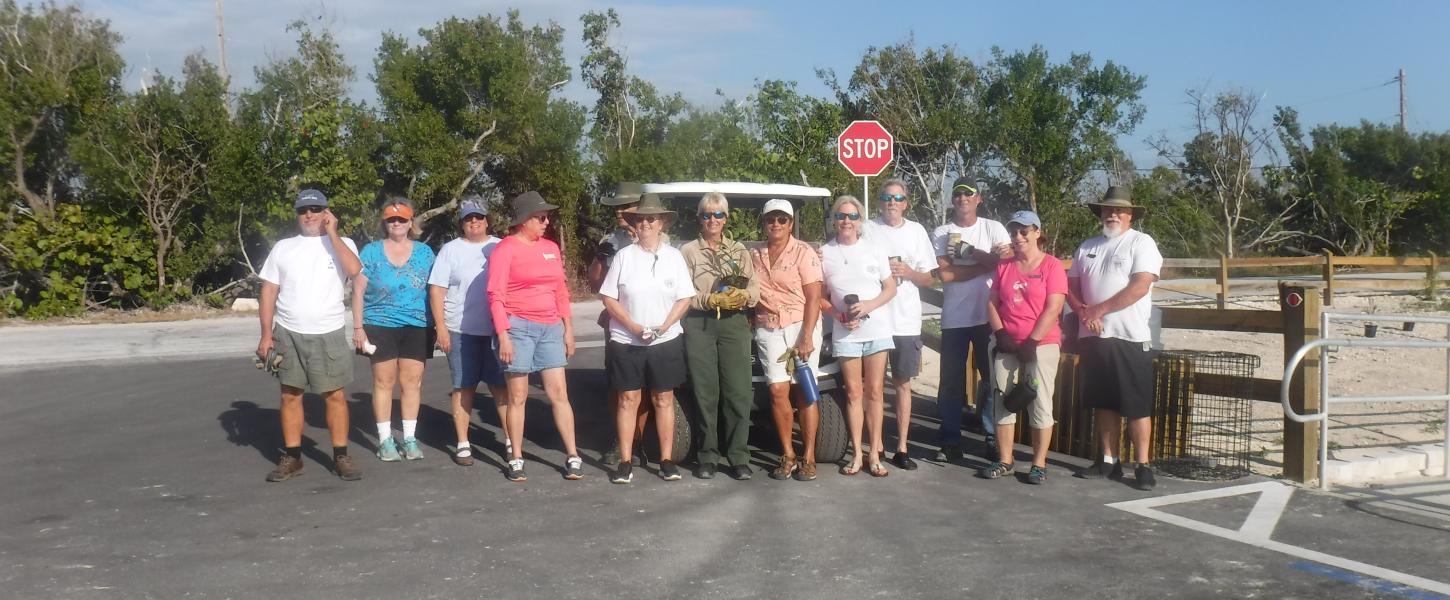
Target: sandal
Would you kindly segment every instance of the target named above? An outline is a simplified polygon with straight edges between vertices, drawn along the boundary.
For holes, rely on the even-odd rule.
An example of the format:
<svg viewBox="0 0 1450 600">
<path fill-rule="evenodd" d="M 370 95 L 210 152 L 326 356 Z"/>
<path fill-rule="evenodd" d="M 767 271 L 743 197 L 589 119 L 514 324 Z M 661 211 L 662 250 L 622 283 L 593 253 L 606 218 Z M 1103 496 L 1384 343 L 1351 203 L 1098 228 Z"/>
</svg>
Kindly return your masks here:
<svg viewBox="0 0 1450 600">
<path fill-rule="evenodd" d="M 853 476 L 860 472 L 861 468 L 861 461 L 858 459 L 853 459 L 848 463 L 840 467 L 840 474 L 848 476 Z"/>
<path fill-rule="evenodd" d="M 879 478 L 888 476 L 889 472 L 882 462 L 873 462 L 868 469 L 871 476 Z"/>
</svg>

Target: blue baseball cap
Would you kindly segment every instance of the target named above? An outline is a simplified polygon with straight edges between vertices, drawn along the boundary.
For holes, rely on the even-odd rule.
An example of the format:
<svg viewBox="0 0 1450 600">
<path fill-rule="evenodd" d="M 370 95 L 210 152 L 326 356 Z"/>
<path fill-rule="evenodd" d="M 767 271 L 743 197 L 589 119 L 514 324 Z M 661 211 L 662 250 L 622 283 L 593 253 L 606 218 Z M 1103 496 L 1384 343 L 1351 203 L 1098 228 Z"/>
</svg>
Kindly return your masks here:
<svg viewBox="0 0 1450 600">
<path fill-rule="evenodd" d="M 1041 229 L 1042 225 L 1040 218 L 1035 212 L 1028 210 L 1021 210 L 1013 213 L 1008 224 L 1017 224 L 1025 226 L 1034 226 Z"/>
<path fill-rule="evenodd" d="M 294 204 L 294 208 L 300 208 L 313 206 L 328 207 L 328 199 L 321 191 L 309 188 L 300 191 Z"/>
<path fill-rule="evenodd" d="M 460 204 L 459 213 L 459 219 L 460 221 L 472 215 L 488 216 L 488 208 L 486 202 L 477 194 L 469 194 L 463 198 Z"/>
</svg>

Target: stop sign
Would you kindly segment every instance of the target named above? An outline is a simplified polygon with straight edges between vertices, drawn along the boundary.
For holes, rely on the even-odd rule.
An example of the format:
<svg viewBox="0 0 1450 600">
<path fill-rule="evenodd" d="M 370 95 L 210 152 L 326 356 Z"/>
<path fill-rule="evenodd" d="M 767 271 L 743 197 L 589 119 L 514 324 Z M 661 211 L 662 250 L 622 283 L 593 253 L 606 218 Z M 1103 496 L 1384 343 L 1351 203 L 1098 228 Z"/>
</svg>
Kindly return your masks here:
<svg viewBox="0 0 1450 600">
<path fill-rule="evenodd" d="M 894 139 L 878 121 L 855 121 L 846 127 L 838 137 L 838 161 L 854 175 L 866 177 L 877 176 L 894 158 Z"/>
</svg>

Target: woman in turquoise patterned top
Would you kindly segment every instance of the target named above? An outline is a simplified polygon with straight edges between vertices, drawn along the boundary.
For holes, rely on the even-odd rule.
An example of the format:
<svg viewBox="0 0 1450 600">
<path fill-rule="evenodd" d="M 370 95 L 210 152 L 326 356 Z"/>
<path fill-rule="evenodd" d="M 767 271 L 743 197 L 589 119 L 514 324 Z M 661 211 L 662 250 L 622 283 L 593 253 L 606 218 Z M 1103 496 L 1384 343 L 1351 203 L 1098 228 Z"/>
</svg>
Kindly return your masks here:
<svg viewBox="0 0 1450 600">
<path fill-rule="evenodd" d="M 363 270 L 354 280 L 352 304 L 355 342 L 358 350 L 371 356 L 373 379 L 373 404 L 379 440 L 377 455 L 382 461 L 417 460 L 422 458 L 421 449 L 415 437 L 425 360 L 432 356 L 434 344 L 427 311 L 427 282 L 435 257 L 434 253 L 427 245 L 412 239 L 414 209 L 407 199 L 392 199 L 382 209 L 384 239 L 367 244 L 359 254 Z M 395 442 L 392 432 L 392 395 L 395 384 L 401 384 L 402 444 Z"/>
</svg>

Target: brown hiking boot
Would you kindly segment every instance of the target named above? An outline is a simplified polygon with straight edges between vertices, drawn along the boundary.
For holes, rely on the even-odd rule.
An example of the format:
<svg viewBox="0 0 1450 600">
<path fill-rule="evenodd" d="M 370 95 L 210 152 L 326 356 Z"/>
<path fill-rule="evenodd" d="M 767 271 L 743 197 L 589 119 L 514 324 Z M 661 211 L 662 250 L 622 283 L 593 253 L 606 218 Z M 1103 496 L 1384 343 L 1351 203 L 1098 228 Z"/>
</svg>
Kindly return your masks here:
<svg viewBox="0 0 1450 600">
<path fill-rule="evenodd" d="M 797 463 L 796 456 L 781 456 L 779 465 L 768 474 L 770 478 L 778 480 L 785 480 L 791 477 L 796 468 Z"/>
<path fill-rule="evenodd" d="M 349 481 L 355 481 L 361 479 L 362 475 L 360 470 L 349 455 L 335 456 L 335 470 L 337 474 L 342 480 Z"/>
<path fill-rule="evenodd" d="M 299 476 L 303 473 L 303 464 L 301 460 L 284 454 L 278 462 L 274 469 L 267 475 L 266 480 L 270 482 L 281 482 Z"/>
</svg>

